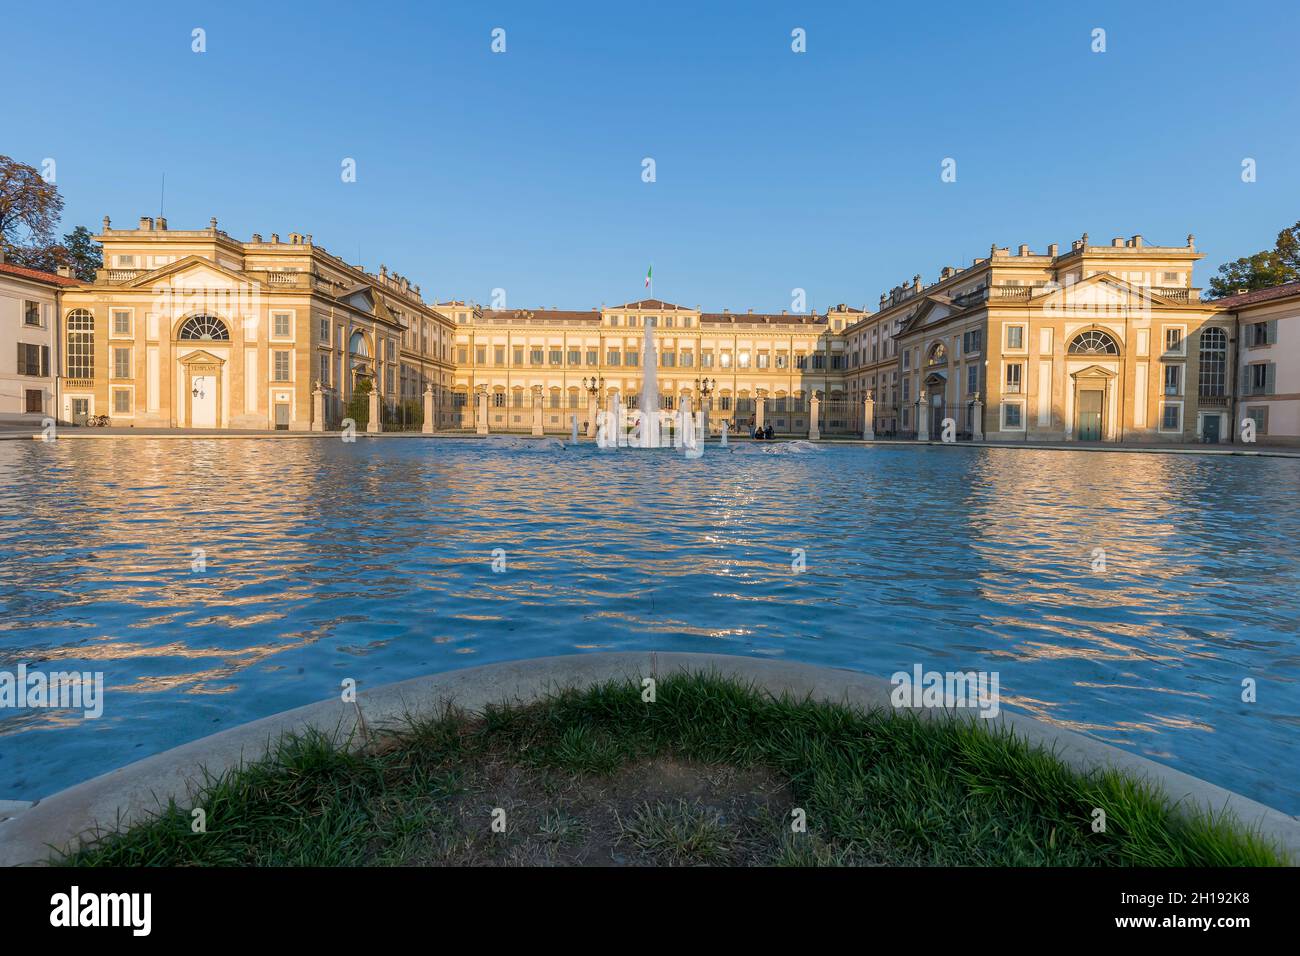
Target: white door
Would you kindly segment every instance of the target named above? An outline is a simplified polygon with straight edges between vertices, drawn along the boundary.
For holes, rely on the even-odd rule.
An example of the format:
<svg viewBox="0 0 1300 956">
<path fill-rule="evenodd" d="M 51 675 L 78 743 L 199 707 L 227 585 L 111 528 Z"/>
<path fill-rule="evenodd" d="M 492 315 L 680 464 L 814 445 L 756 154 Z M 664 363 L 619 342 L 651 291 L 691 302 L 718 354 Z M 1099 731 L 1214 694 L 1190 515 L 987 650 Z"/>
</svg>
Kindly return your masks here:
<svg viewBox="0 0 1300 956">
<path fill-rule="evenodd" d="M 216 378 L 212 375 L 193 376 L 191 395 L 191 426 L 197 428 L 216 428 Z"/>
</svg>

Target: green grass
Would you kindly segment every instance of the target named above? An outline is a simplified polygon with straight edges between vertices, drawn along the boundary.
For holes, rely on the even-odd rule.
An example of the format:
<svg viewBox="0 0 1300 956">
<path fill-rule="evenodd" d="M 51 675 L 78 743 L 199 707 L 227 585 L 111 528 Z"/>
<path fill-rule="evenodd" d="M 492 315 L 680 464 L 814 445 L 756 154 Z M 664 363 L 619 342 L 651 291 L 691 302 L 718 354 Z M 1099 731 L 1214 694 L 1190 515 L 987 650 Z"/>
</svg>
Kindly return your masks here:
<svg viewBox="0 0 1300 956">
<path fill-rule="evenodd" d="M 807 833 L 791 833 L 788 815 L 768 820 L 762 862 L 787 865 L 1258 866 L 1282 863 L 1273 847 L 1222 817 L 1176 815 L 1161 795 L 1118 772 L 1077 774 L 1049 754 L 970 721 L 937 721 L 768 695 L 714 675 L 663 677 L 654 704 L 642 703 L 640 686 L 619 682 L 568 692 L 525 707 L 493 707 L 478 718 L 452 712 L 411 724 L 373 747 L 348 749 L 316 732 L 283 741 L 269 758 L 211 780 L 195 804 L 206 811 L 207 833 L 193 833 L 189 809 L 171 805 L 155 819 L 103 838 L 60 862 L 81 865 L 325 865 L 499 862 L 491 837 L 467 830 L 459 807 L 483 794 L 486 808 L 496 795 L 482 784 L 482 766 L 518 768 L 545 782 L 522 802 L 539 804 L 571 782 L 606 777 L 633 763 L 665 755 L 718 767 L 765 768 L 788 782 L 790 806 L 806 810 Z M 617 843 L 637 854 L 638 863 L 707 863 L 723 860 L 738 840 L 753 841 L 754 831 L 687 804 L 645 804 L 618 818 Z M 538 812 L 534 839 L 559 847 L 584 836 L 585 822 L 552 809 Z M 1093 832 L 1093 808 L 1105 809 L 1107 829 Z"/>
</svg>

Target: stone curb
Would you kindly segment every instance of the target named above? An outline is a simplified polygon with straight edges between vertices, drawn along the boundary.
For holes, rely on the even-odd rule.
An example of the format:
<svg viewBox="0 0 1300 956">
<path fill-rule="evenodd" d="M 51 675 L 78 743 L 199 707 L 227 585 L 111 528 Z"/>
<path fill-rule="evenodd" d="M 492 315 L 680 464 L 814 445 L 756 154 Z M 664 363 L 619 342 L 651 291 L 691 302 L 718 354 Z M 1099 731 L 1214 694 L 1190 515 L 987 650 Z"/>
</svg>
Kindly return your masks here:
<svg viewBox="0 0 1300 956">
<path fill-rule="evenodd" d="M 530 702 L 558 690 L 612 680 L 705 671 L 747 682 L 769 692 L 853 705 L 863 709 L 891 708 L 888 680 L 836 668 L 715 654 L 614 652 L 563 656 L 493 664 L 411 679 L 360 692 L 356 704 L 330 700 L 289 710 L 182 745 L 61 791 L 0 823 L 0 865 L 34 864 L 48 860 L 51 848 L 68 849 L 94 830 L 137 822 L 165 805 L 171 796 L 184 806 L 203 782 L 203 770 L 216 774 L 262 757 L 280 736 L 313 728 L 348 739 L 400 725 L 406 716 L 434 714 L 450 703 L 475 713 L 491 703 Z M 1293 863 L 1300 862 L 1300 820 L 1228 790 L 1085 736 L 1021 715 L 1002 714 L 988 723 L 1012 729 L 1028 743 L 1044 747 L 1077 771 L 1114 768 L 1156 785 L 1180 809 L 1230 813 L 1238 822 L 1277 844 Z M 951 711 L 920 709 L 926 716 Z"/>
</svg>

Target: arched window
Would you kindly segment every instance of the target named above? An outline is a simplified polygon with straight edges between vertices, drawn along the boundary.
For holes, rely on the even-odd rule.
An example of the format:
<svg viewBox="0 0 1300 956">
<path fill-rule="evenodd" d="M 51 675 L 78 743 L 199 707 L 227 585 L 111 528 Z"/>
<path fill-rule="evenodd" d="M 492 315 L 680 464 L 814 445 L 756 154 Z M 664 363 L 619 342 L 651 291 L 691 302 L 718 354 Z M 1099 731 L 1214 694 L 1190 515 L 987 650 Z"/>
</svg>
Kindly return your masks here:
<svg viewBox="0 0 1300 956">
<path fill-rule="evenodd" d="M 358 331 L 352 333 L 349 342 L 349 353 L 355 355 L 368 358 L 370 354 L 367 340 L 364 334 Z"/>
<path fill-rule="evenodd" d="M 77 309 L 68 313 L 65 323 L 67 334 L 67 377 L 74 379 L 92 379 L 94 375 L 94 316 L 89 310 Z"/>
<path fill-rule="evenodd" d="M 946 362 L 946 347 L 941 341 L 933 345 L 929 352 L 928 360 L 930 364 L 937 364 Z"/>
<path fill-rule="evenodd" d="M 205 314 L 199 314 L 186 319 L 179 329 L 178 336 L 179 340 L 228 341 L 230 337 L 228 329 L 223 321 L 216 317 Z"/>
<path fill-rule="evenodd" d="M 1200 336 L 1200 357 L 1199 394 L 1203 396 L 1224 396 L 1226 387 L 1227 336 L 1223 329 L 1216 327 L 1209 327 L 1202 330 Z"/>
<path fill-rule="evenodd" d="M 1079 354 L 1090 355 L 1094 354 L 1119 355 L 1119 349 L 1114 339 L 1106 333 L 1095 329 L 1083 332 L 1071 342 L 1068 350 L 1069 354 Z"/>
</svg>

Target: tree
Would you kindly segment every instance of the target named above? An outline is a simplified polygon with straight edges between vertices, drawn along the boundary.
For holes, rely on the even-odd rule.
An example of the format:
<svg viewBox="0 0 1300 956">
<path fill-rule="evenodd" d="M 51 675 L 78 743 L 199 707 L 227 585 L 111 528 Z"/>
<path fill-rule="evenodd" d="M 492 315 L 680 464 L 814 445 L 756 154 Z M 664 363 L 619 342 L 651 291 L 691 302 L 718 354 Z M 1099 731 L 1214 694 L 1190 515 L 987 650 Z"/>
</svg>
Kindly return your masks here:
<svg viewBox="0 0 1300 956">
<path fill-rule="evenodd" d="M 1210 288 L 1205 295 L 1205 299 L 1216 299 L 1242 292 L 1271 287 L 1300 280 L 1300 221 L 1293 226 L 1282 230 L 1278 235 L 1275 247 L 1222 265 L 1218 269 L 1219 275 L 1210 279 Z"/>
<path fill-rule="evenodd" d="M 0 154 L 0 241 L 6 248 L 43 247 L 53 245 L 55 228 L 63 211 L 63 201 L 53 183 L 47 182 L 35 168 Z"/>
<path fill-rule="evenodd" d="M 75 277 L 86 282 L 94 281 L 97 272 L 102 266 L 102 247 L 95 242 L 90 231 L 87 227 L 79 225 L 70 233 L 65 235 L 63 247 L 66 252 L 67 259 L 66 264 L 70 266 Z"/>
</svg>

